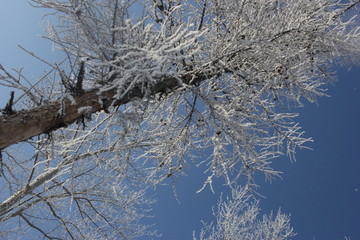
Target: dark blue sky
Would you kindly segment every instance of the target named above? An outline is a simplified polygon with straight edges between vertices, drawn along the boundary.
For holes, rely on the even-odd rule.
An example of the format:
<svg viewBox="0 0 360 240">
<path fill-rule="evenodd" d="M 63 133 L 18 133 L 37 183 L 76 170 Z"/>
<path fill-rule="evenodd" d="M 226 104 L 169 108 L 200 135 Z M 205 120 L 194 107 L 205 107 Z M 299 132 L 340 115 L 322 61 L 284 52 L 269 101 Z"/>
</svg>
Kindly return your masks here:
<svg viewBox="0 0 360 240">
<path fill-rule="evenodd" d="M 360 81 L 360 67 L 350 70 L 338 69 L 338 80 L 335 85 L 329 85 L 328 97 L 319 98 L 318 104 L 307 103 L 304 108 L 300 109 L 301 115 L 298 119 L 307 135 L 313 137 L 314 142 L 308 144 L 313 150 L 298 150 L 297 161 L 293 163 L 286 157 L 274 160 L 274 168 L 283 172 L 281 178 L 266 183 L 263 177 L 259 177 L 257 182 L 261 187 L 257 190 L 267 198 L 261 199 L 260 206 L 264 213 L 268 213 L 272 210 L 276 211 L 280 206 L 284 213 L 291 213 L 292 225 L 298 234 L 294 239 L 329 240 L 342 239 L 346 236 L 354 240 L 360 239 Z M 192 229 L 198 230 L 201 226 L 200 219 L 212 221 L 211 208 L 218 200 L 221 184 L 217 185 L 217 194 L 213 194 L 207 189 L 199 194 L 195 193 L 202 185 L 205 178 L 199 169 L 192 169 L 187 176 L 177 179 L 175 183 L 180 202 L 180 205 L 174 197 L 170 186 L 160 188 L 158 204 L 155 208 L 155 214 L 159 217 L 153 218 L 164 235 L 161 239 L 170 239 L 174 240 L 191 239 Z"/>
<path fill-rule="evenodd" d="M 349 70 L 339 69 L 338 76 L 339 81 L 333 86 L 328 85 L 330 97 L 319 98 L 318 104 L 306 103 L 304 109 L 299 109 L 301 115 L 298 119 L 308 136 L 313 137 L 315 141 L 307 145 L 315 150 L 299 150 L 297 156 L 297 162 L 292 163 L 285 157 L 274 161 L 275 168 L 284 172 L 281 179 L 276 179 L 272 183 L 264 182 L 262 178 L 258 178 L 259 192 L 268 198 L 261 200 L 260 206 L 266 214 L 272 209 L 276 211 L 280 207 L 284 213 L 291 213 L 292 225 L 298 234 L 294 239 L 328 240 L 343 239 L 347 235 L 353 240 L 360 239 L 360 67 Z M 211 221 L 212 217 L 211 207 L 217 202 L 221 189 L 221 184 L 218 184 L 215 195 L 207 189 L 200 193 L 196 194 L 205 179 L 202 169 L 192 168 L 188 175 L 175 180 L 176 189 L 180 204 L 175 199 L 171 185 L 158 187 L 158 203 L 153 210 L 156 217 L 149 220 L 165 235 L 159 239 L 174 240 L 182 240 L 191 239 L 193 230 L 199 231 L 201 224 L 200 220 Z M 46 58 L 52 58 L 51 45 L 35 36 L 43 34 L 39 25 L 43 11 L 29 7 L 25 0 L 8 1 L 0 10 L 0 63 L 8 67 L 15 67 L 26 66 L 26 72 L 35 77 L 38 71 L 43 72 L 43 66 L 16 48 L 18 43 L 24 46 Z M 4 89 L 0 88 L 0 101 L 2 105 L 8 100 L 8 94 L 4 94 Z"/>
<path fill-rule="evenodd" d="M 329 93 L 331 97 L 320 98 L 318 104 L 306 104 L 305 108 L 301 110 L 299 120 L 307 134 L 315 139 L 311 146 L 314 150 L 306 150 L 298 151 L 297 162 L 292 164 L 287 161 L 280 161 L 275 165 L 283 171 L 282 180 L 276 181 L 271 184 L 262 185 L 263 193 L 269 198 L 262 200 L 262 206 L 266 209 L 280 205 L 285 212 L 292 212 L 292 223 L 298 234 L 298 239 L 312 239 L 314 235 L 316 239 L 344 239 L 344 236 L 351 236 L 352 240 L 360 239 L 360 124 L 360 68 L 355 68 L 351 71 L 338 71 L 339 81 L 333 86 L 329 86 Z"/>
</svg>

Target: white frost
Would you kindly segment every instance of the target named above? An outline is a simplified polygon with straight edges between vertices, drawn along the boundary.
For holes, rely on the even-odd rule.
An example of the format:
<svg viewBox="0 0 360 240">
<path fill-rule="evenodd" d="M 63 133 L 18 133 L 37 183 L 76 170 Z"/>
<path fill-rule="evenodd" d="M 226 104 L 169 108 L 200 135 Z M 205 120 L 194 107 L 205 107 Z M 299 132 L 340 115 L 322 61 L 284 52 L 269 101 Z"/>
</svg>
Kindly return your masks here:
<svg viewBox="0 0 360 240">
<path fill-rule="evenodd" d="M 83 106 L 85 107 L 81 107 L 78 109 L 78 113 L 81 114 L 87 114 L 92 112 L 92 107 L 90 106 Z"/>
</svg>

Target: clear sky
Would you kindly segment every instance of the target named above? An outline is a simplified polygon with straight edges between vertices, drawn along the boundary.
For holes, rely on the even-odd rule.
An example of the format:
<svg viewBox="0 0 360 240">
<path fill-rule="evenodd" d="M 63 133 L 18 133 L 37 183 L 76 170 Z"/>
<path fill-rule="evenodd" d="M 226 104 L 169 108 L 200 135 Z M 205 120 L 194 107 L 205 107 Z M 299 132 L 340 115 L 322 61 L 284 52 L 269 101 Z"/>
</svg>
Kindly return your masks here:
<svg viewBox="0 0 360 240">
<path fill-rule="evenodd" d="M 330 98 L 324 97 L 319 99 L 318 104 L 307 103 L 303 109 L 299 109 L 301 115 L 298 119 L 308 136 L 314 137 L 315 142 L 308 145 L 315 150 L 304 150 L 298 151 L 296 163 L 290 163 L 289 159 L 275 159 L 274 164 L 275 168 L 284 172 L 281 179 L 277 179 L 271 183 L 264 182 L 262 177 L 257 180 L 260 187 L 259 192 L 268 198 L 261 200 L 260 206 L 266 214 L 272 209 L 276 211 L 280 207 L 284 213 L 291 213 L 292 225 L 298 234 L 294 239 L 327 240 L 343 239 L 347 236 L 354 240 L 360 239 L 360 67 L 350 69 L 338 69 L 338 81 L 334 86 L 328 85 Z M 157 216 L 150 219 L 163 234 L 159 239 L 170 240 L 184 240 L 191 239 L 193 230 L 199 231 L 201 224 L 200 220 L 211 221 L 211 206 L 217 202 L 221 189 L 221 184 L 217 185 L 215 196 L 207 189 L 196 195 L 196 191 L 201 187 L 205 177 L 200 169 L 192 168 L 188 175 L 175 180 L 176 190 L 180 203 L 175 199 L 171 185 L 157 187 L 158 203 L 154 208 L 153 214 Z M 4 0 L 0 9 L 0 64 L 10 68 L 24 66 L 26 72 L 30 78 L 36 76 L 44 70 L 41 64 L 17 48 L 19 44 L 47 59 L 53 58 L 52 47 L 47 41 L 38 38 L 46 24 L 40 17 L 46 12 L 40 9 L 31 8 L 25 0 Z M 2 108 L 8 99 L 8 91 L 0 86 L 0 103 Z"/>
</svg>

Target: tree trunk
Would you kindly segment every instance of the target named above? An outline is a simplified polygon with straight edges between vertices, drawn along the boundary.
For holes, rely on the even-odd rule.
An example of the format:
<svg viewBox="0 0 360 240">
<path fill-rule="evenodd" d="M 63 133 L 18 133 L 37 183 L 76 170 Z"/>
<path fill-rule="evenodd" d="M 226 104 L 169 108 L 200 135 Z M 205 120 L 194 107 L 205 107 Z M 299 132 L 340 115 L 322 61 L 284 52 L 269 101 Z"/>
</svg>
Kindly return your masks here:
<svg viewBox="0 0 360 240">
<path fill-rule="evenodd" d="M 136 98 L 143 98 L 145 93 L 140 86 L 136 86 L 120 99 L 115 99 L 116 89 L 104 91 L 99 91 L 99 89 L 95 89 L 78 94 L 70 94 L 63 99 L 33 109 L 20 111 L 13 114 L 0 116 L 0 150 L 14 144 L 28 139 L 43 133 L 48 133 L 61 127 L 65 127 L 88 114 L 92 114 L 107 109 L 110 105 L 117 106 L 127 103 Z M 158 93 L 163 93 L 172 91 L 181 86 L 182 83 L 187 84 L 193 84 L 205 80 L 207 76 L 199 74 L 189 74 L 185 75 L 180 78 L 170 77 L 164 77 L 156 84 L 150 87 L 146 91 L 147 94 L 154 95 Z M 83 107 L 87 107 L 86 112 L 81 111 Z"/>
</svg>

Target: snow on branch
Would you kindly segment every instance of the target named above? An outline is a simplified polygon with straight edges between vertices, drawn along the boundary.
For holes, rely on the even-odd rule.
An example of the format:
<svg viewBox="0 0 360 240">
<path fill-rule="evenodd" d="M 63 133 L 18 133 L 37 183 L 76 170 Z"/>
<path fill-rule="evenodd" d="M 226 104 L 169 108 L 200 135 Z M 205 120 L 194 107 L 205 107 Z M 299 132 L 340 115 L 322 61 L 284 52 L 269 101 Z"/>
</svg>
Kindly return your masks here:
<svg viewBox="0 0 360 240">
<path fill-rule="evenodd" d="M 144 216 L 138 207 L 148 203 L 144 198 L 144 189 L 183 174 L 191 165 L 205 165 L 207 177 L 204 187 L 211 186 L 215 177 L 224 177 L 227 185 L 233 187 L 244 181 L 249 189 L 254 186 L 253 173 L 262 172 L 270 179 L 281 174 L 270 164 L 274 159 L 286 153 L 293 160 L 297 149 L 305 147 L 311 140 L 296 121 L 296 108 L 303 106 L 306 101 L 315 102 L 317 97 L 326 95 L 326 84 L 334 78 L 333 65 L 355 63 L 360 56 L 360 33 L 359 20 L 355 12 L 359 7 L 359 0 L 338 1 L 318 0 L 208 0 L 204 1 L 142 0 L 32 0 L 35 6 L 50 9 L 59 22 L 51 22 L 47 38 L 64 54 L 65 60 L 56 64 L 45 64 L 51 69 L 37 81 L 30 82 L 19 70 L 16 77 L 0 65 L 0 85 L 24 92 L 19 102 L 12 101 L 10 114 L 2 112 L 0 116 L 0 147 L 4 160 L 4 185 L 8 190 L 4 199 L 13 199 L 21 211 L 17 228 L 22 231 L 24 225 L 46 238 L 89 239 L 89 234 L 98 238 L 127 239 L 146 234 L 145 228 L 137 228 L 136 220 Z M 248 226 L 256 214 L 257 205 L 237 206 L 235 201 L 219 205 L 220 223 L 209 233 L 221 237 Z M 257 231 L 270 231 L 269 227 L 291 233 L 286 216 L 279 214 L 274 217 L 268 217 L 254 225 Z M 230 231 L 225 228 L 228 223 L 226 212 L 233 207 L 239 207 L 249 213 L 249 221 L 244 223 L 234 216 L 238 226 L 232 225 Z M 35 150 L 19 161 L 14 157 L 24 145 L 10 146 L 25 141 Z M 42 217 L 33 209 L 40 205 L 51 227 L 40 229 L 36 223 Z M 59 170 L 29 192 L 26 184 L 43 178 L 52 169 Z M 70 205 L 74 211 L 67 217 L 57 210 Z M 127 189 L 130 185 L 140 187 L 133 191 Z M 239 190 L 233 197 L 244 195 Z M 13 211 L 4 205 L 4 211 Z"/>
</svg>

